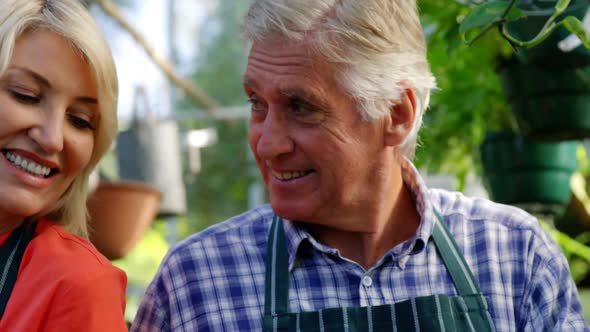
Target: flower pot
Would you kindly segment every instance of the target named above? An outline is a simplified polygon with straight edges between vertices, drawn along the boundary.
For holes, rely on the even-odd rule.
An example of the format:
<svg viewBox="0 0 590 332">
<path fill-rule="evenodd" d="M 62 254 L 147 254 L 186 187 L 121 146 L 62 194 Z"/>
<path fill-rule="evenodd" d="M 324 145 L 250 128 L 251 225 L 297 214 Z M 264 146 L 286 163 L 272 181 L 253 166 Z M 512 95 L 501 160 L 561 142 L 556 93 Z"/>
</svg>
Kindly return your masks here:
<svg viewBox="0 0 590 332">
<path fill-rule="evenodd" d="M 89 198 L 87 203 L 90 219 L 90 240 L 103 255 L 112 260 L 124 257 L 142 237 L 146 229 L 155 218 L 159 208 L 161 197 L 161 193 L 155 188 L 139 182 L 123 181 L 125 182 L 100 182 L 97 188 Z"/>
<path fill-rule="evenodd" d="M 553 212 L 563 208 L 570 200 L 570 178 L 576 168 L 576 142 L 542 143 L 534 142 L 512 133 L 502 133 L 500 134 L 488 134 L 480 148 L 481 157 L 484 174 L 484 182 L 492 199 L 500 203 L 525 206 L 536 206 L 538 211 L 534 212 Z"/>
<path fill-rule="evenodd" d="M 590 67 L 567 69 L 548 69 L 533 65 L 520 64 L 512 59 L 501 63 L 499 69 L 504 90 L 512 107 L 512 111 L 514 115 L 521 133 L 530 138 L 548 140 L 560 140 L 579 139 L 590 137 Z"/>
<path fill-rule="evenodd" d="M 586 94 L 590 95 L 590 67 L 586 67 L 569 69 L 554 69 L 544 68 L 532 65 L 521 64 L 513 60 L 506 60 L 499 65 L 499 72 L 504 92 L 509 100 L 522 98 L 541 97 L 551 95 L 565 95 Z"/>
<path fill-rule="evenodd" d="M 528 49 L 520 49 L 516 56 L 524 63 L 535 64 L 547 67 L 558 68 L 587 66 L 590 62 L 590 51 L 582 45 L 567 53 L 560 50 L 557 46 L 558 42 L 564 39 L 572 33 L 563 27 L 558 27 L 549 37 L 539 44 L 532 48 Z M 517 6 L 526 14 L 527 18 L 507 23 L 507 29 L 510 34 L 520 40 L 527 41 L 533 38 L 539 33 L 549 17 L 553 14 L 556 1 L 544 0 L 520 0 Z M 582 20 L 589 6 L 588 0 L 572 0 L 567 10 L 557 18 L 556 23 L 568 16 L 574 16 Z"/>
<path fill-rule="evenodd" d="M 590 94 L 585 95 L 563 95 L 542 97 L 527 99 L 522 99 L 515 101 L 512 111 L 523 134 L 528 137 L 549 140 L 557 140 L 580 139 L 590 137 Z"/>
</svg>

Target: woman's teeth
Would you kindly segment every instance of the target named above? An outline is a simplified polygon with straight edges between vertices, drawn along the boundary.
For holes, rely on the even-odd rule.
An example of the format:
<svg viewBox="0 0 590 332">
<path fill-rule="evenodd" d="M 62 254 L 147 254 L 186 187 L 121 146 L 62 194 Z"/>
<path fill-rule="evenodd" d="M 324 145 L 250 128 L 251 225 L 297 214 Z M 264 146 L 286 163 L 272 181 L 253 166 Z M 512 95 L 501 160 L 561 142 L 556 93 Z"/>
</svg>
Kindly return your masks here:
<svg viewBox="0 0 590 332">
<path fill-rule="evenodd" d="M 38 164 L 33 161 L 20 156 L 20 155 L 10 152 L 5 152 L 6 157 L 12 164 L 21 169 L 36 176 L 45 177 L 51 172 L 51 168 Z"/>
</svg>

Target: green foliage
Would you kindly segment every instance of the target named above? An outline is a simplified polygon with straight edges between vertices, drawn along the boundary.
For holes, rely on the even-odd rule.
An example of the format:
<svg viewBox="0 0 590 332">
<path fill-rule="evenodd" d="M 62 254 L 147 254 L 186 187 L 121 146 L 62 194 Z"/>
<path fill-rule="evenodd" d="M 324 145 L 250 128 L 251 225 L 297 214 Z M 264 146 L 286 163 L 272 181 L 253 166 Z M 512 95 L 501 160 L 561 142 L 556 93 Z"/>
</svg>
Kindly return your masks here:
<svg viewBox="0 0 590 332">
<path fill-rule="evenodd" d="M 248 187 L 256 178 L 250 170 L 255 167 L 248 154 L 246 119 L 229 121 L 219 121 L 211 120 L 182 122 L 181 129 L 187 130 L 195 128 L 214 127 L 218 130 L 219 143 L 201 150 L 202 169 L 200 173 L 194 177 L 187 175 L 187 196 L 189 211 L 187 220 L 189 224 L 182 233 L 183 237 L 218 222 L 222 221 L 247 209 Z M 199 57 L 196 61 L 201 64 L 192 76 L 193 81 L 222 106 L 243 105 L 247 103 L 242 86 L 242 76 L 245 68 L 247 56 L 247 44 L 240 39 L 239 22 L 249 5 L 249 1 L 220 1 L 214 15 L 203 24 L 204 30 L 202 34 L 207 37 L 201 41 Z M 194 112 L 194 106 L 185 101 L 181 105 L 181 112 Z"/>
<path fill-rule="evenodd" d="M 525 17 L 526 15 L 516 7 L 512 6 L 506 1 L 500 0 L 486 2 L 476 7 L 465 17 L 460 26 L 459 31 L 465 43 L 470 45 L 474 41 L 479 38 L 480 34 L 483 34 L 493 27 L 505 21 L 514 21 Z M 468 40 L 466 38 L 467 33 L 476 28 L 481 28 L 480 33 L 472 39 Z"/>
<path fill-rule="evenodd" d="M 550 226 L 545 223 L 541 223 L 546 230 L 560 246 L 569 263 L 572 277 L 575 282 L 580 282 L 587 276 L 590 271 L 590 247 L 584 244 L 590 243 L 590 233 L 583 233 L 579 235 L 574 239 Z"/>
<path fill-rule="evenodd" d="M 461 184 L 468 173 L 480 170 L 478 152 L 479 146 L 487 130 L 507 128 L 512 126 L 510 112 L 500 85 L 499 78 L 495 70 L 498 56 L 509 55 L 512 51 L 511 47 L 496 34 L 487 35 L 478 43 L 470 47 L 461 42 L 458 21 L 470 11 L 468 7 L 452 1 L 438 0 L 423 0 L 419 2 L 423 24 L 426 28 L 431 68 L 438 82 L 438 89 L 433 93 L 430 106 L 424 117 L 424 126 L 421 131 L 421 146 L 417 149 L 416 164 L 434 173 L 440 172 L 456 174 Z"/>
<path fill-rule="evenodd" d="M 149 229 L 141 240 L 132 250 L 127 256 L 119 260 L 113 261 L 114 265 L 123 270 L 127 274 L 128 282 L 127 302 L 125 316 L 126 320 L 132 321 L 134 317 L 146 287 L 155 275 L 160 264 L 169 247 L 162 235 L 162 231 L 158 231 L 152 227 Z"/>
<path fill-rule="evenodd" d="M 460 32 L 464 41 L 470 45 L 485 34 L 494 27 L 498 27 L 501 35 L 513 45 L 525 48 L 531 48 L 539 44 L 549 37 L 559 26 L 564 26 L 571 32 L 577 35 L 583 42 L 585 46 L 590 45 L 590 37 L 579 20 L 573 16 L 569 16 L 556 23 L 556 19 L 567 9 L 570 4 L 571 0 L 556 0 L 553 13 L 547 19 L 545 24 L 535 37 L 527 41 L 520 40 L 509 33 L 506 27 L 506 22 L 515 21 L 526 18 L 526 14 L 515 7 L 520 0 L 488 0 L 474 7 L 461 23 Z M 482 28 L 476 36 L 467 40 L 467 33 L 476 28 Z"/>
<path fill-rule="evenodd" d="M 581 21 L 574 16 L 567 16 L 563 21 L 564 26 L 570 31 L 577 35 L 582 42 L 586 48 L 590 48 L 590 35 L 586 31 Z"/>
</svg>

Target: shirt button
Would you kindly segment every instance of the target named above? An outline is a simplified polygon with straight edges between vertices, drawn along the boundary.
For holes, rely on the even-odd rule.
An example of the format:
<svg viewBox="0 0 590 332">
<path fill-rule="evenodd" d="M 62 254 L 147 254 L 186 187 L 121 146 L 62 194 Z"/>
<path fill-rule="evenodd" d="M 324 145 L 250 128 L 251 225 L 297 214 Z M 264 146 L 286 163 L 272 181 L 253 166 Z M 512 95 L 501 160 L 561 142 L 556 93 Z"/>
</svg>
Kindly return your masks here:
<svg viewBox="0 0 590 332">
<path fill-rule="evenodd" d="M 371 286 L 373 282 L 371 277 L 367 276 L 364 276 L 362 279 L 362 283 L 365 287 L 369 287 Z"/>
</svg>

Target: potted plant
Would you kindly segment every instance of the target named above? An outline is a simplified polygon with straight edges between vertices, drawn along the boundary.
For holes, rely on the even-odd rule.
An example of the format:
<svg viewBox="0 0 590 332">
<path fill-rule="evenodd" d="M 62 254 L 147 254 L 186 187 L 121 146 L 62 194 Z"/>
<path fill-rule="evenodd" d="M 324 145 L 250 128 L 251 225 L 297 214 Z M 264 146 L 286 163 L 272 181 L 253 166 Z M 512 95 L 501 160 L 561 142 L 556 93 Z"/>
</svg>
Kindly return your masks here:
<svg viewBox="0 0 590 332">
<path fill-rule="evenodd" d="M 565 52 L 559 47 L 559 43 L 575 32 L 575 27 L 584 17 L 589 7 L 589 0 L 574 0 L 562 11 L 556 13 L 555 8 L 559 1 L 535 0 L 519 0 L 517 6 L 525 16 L 525 18 L 507 22 L 505 26 L 505 33 L 517 40 L 527 41 L 533 40 L 540 34 L 545 38 L 532 48 L 522 47 L 515 53 L 521 62 L 538 66 L 552 68 L 575 68 L 590 65 L 590 50 L 581 44 L 574 48 Z M 547 26 L 547 22 L 551 22 L 552 16 L 555 20 Z M 548 32 L 546 36 L 542 35 L 543 30 Z M 556 22 L 563 22 L 563 24 L 555 23 Z M 566 27 L 570 27 L 571 31 Z"/>
<path fill-rule="evenodd" d="M 162 194 L 155 188 L 142 182 L 122 181 L 111 182 L 101 181 L 87 201 L 90 223 L 90 240 L 101 253 L 111 260 L 122 258 L 129 252 L 142 237 L 147 228 L 155 218 L 159 209 Z"/>
<path fill-rule="evenodd" d="M 567 69 L 543 67 L 533 64 L 523 64 L 514 58 L 500 62 L 499 70 L 502 81 L 502 85 L 521 133 L 529 138 L 556 141 L 590 137 L 590 67 L 572 68 Z"/>
<path fill-rule="evenodd" d="M 590 137 L 590 113 L 586 109 L 590 101 L 590 78 L 587 67 L 590 63 L 590 38 L 580 20 L 587 13 L 590 2 L 586 0 L 513 0 L 509 1 L 487 1 L 475 7 L 465 18 L 460 28 L 463 38 L 469 43 L 473 43 L 493 27 L 497 27 L 501 36 L 517 50 L 509 59 L 501 61 L 500 71 L 503 85 L 512 107 L 520 132 L 529 138 L 555 141 Z M 559 42 L 572 33 L 576 34 L 583 44 L 564 53 L 558 46 Z M 475 37 L 467 39 L 475 31 Z"/>
<path fill-rule="evenodd" d="M 523 62 L 552 67 L 575 67 L 588 65 L 590 61 L 590 51 L 590 37 L 580 19 L 586 14 L 589 6 L 588 0 L 510 0 L 510 2 L 503 0 L 488 0 L 473 8 L 461 23 L 460 30 L 463 39 L 467 44 L 471 44 L 492 29 L 497 28 L 503 38 L 509 42 L 514 48 L 518 48 L 518 56 Z M 585 47 L 578 47 L 566 53 L 558 49 L 558 42 L 564 39 L 568 34 L 575 34 Z"/>
</svg>

